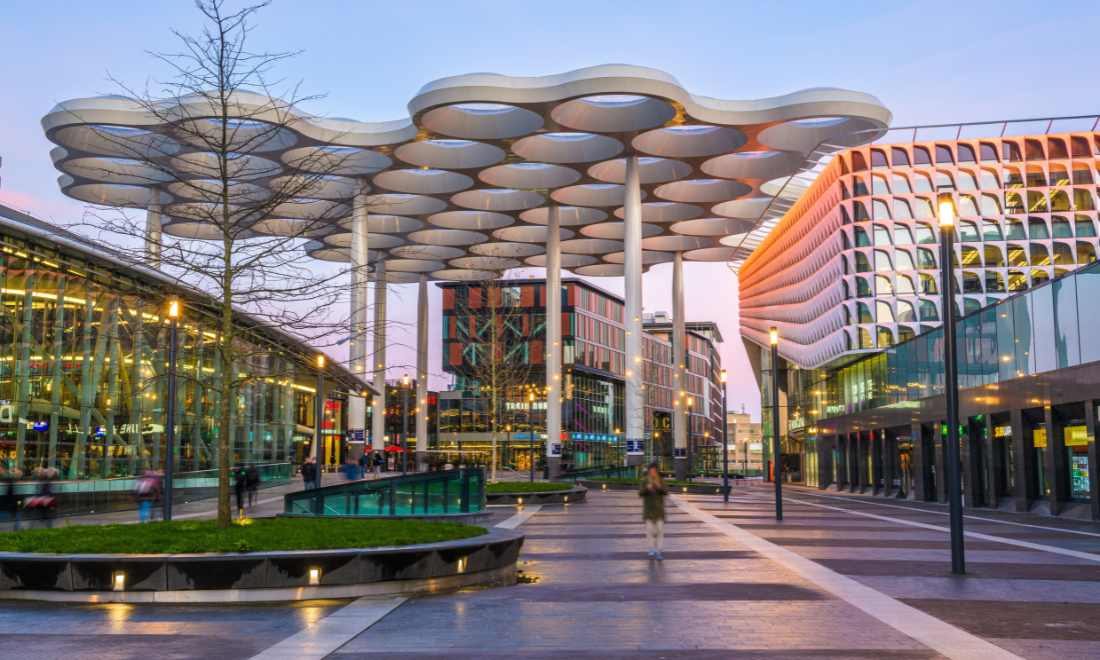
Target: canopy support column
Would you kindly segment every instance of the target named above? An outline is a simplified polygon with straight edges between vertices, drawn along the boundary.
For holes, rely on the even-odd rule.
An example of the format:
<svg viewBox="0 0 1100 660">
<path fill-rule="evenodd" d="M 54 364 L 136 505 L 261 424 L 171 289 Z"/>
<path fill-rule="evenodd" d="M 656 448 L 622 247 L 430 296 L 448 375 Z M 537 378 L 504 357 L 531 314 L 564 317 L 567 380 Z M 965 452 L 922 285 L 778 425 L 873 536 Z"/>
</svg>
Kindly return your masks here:
<svg viewBox="0 0 1100 660">
<path fill-rule="evenodd" d="M 674 393 L 674 453 L 675 479 L 680 480 L 686 479 L 688 475 L 688 401 L 691 396 L 686 377 L 686 345 L 684 309 L 683 262 L 682 252 L 677 251 L 674 256 L 672 285 L 673 291 L 673 349 Z"/>
<path fill-rule="evenodd" d="M 375 268 L 374 331 L 374 386 L 381 394 L 373 396 L 371 420 L 372 420 L 372 449 L 380 451 L 385 447 L 386 395 L 386 334 L 387 312 L 386 308 L 387 286 L 387 277 L 384 253 L 379 252 L 379 259 Z"/>
<path fill-rule="evenodd" d="M 351 301 L 349 333 L 351 337 L 350 356 L 350 368 L 358 378 L 366 382 L 368 370 L 366 329 L 368 325 L 367 303 L 368 293 L 368 273 L 369 221 L 367 196 L 369 189 L 366 177 L 359 177 L 353 215 L 351 252 Z M 349 438 L 358 445 L 352 448 L 354 452 L 367 451 L 366 438 L 366 397 L 349 396 L 348 405 L 349 415 L 348 420 Z M 352 458 L 358 458 L 358 453 L 354 453 Z"/>
<path fill-rule="evenodd" d="M 545 344 L 546 362 L 546 414 L 547 436 L 545 450 L 549 479 L 561 474 L 562 446 L 562 377 L 561 372 L 562 354 L 561 253 L 560 226 L 560 216 L 557 204 L 551 204 L 548 211 L 546 299 L 546 340 Z"/>
<path fill-rule="evenodd" d="M 162 263 L 162 214 L 161 191 L 160 186 L 156 186 L 152 189 L 153 197 L 153 203 L 148 207 L 145 234 L 145 244 L 144 249 L 147 263 L 150 267 L 160 270 Z"/>
<path fill-rule="evenodd" d="M 624 271 L 626 347 L 625 409 L 626 427 L 626 465 L 641 465 L 644 459 L 645 447 L 645 417 L 642 363 L 643 344 L 642 327 L 642 232 L 640 183 L 637 153 L 626 156 L 626 165 L 624 215 Z"/>
<path fill-rule="evenodd" d="M 418 295 L 417 342 L 416 419 L 415 417 L 416 461 L 418 470 L 426 470 L 428 442 L 428 379 L 427 375 L 428 365 L 428 335 L 429 313 L 427 273 L 421 273 L 419 278 Z"/>
</svg>

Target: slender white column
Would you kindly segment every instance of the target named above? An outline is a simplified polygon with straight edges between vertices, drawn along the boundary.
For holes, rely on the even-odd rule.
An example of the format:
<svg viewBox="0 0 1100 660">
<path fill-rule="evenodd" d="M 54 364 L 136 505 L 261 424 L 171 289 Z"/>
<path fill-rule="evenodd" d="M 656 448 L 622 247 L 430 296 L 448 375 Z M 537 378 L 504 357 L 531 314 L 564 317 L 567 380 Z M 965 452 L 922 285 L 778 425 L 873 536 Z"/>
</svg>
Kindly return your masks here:
<svg viewBox="0 0 1100 660">
<path fill-rule="evenodd" d="M 559 475 L 563 442 L 561 438 L 562 432 L 562 327 L 560 217 L 557 204 L 552 204 L 548 210 L 546 301 L 546 393 L 547 411 L 546 415 L 547 437 L 545 451 L 549 468 L 549 477 Z"/>
<path fill-rule="evenodd" d="M 147 221 L 145 233 L 145 252 L 148 265 L 158 270 L 161 266 L 162 220 L 161 191 L 160 186 L 156 186 L 152 188 L 153 202 L 147 210 Z"/>
<path fill-rule="evenodd" d="M 674 256 L 672 285 L 673 291 L 673 345 L 674 397 L 675 401 L 673 422 L 675 478 L 684 480 L 687 476 L 688 419 L 687 410 L 687 400 L 690 395 L 687 391 L 686 370 L 686 347 L 684 305 L 683 262 L 682 252 L 676 252 Z"/>
<path fill-rule="evenodd" d="M 380 250 L 379 259 L 375 268 L 375 286 L 374 353 L 373 357 L 374 371 L 374 385 L 381 394 L 374 396 L 372 407 L 372 448 L 381 451 L 384 447 L 386 400 L 385 402 L 386 386 L 386 324 L 387 314 L 386 307 L 387 285 L 386 265 L 384 259 L 384 255 Z"/>
<path fill-rule="evenodd" d="M 416 406 L 417 410 L 415 426 L 417 461 L 418 467 L 426 462 L 426 454 L 428 446 L 428 381 L 427 377 L 428 361 L 428 327 L 429 321 L 428 288 L 427 273 L 420 273 L 418 297 L 417 342 L 417 375 Z"/>
<path fill-rule="evenodd" d="M 351 252 L 351 303 L 349 333 L 352 337 L 350 348 L 350 360 L 351 370 L 366 383 L 368 373 L 367 350 L 368 338 L 365 331 L 367 323 L 369 219 L 367 201 L 368 185 L 365 177 L 359 179 L 353 214 Z M 355 447 L 356 451 L 366 448 L 366 398 L 351 396 L 349 400 L 349 410 L 348 427 L 352 441 L 364 443 Z"/>
<path fill-rule="evenodd" d="M 642 236 L 640 183 L 637 154 L 631 154 L 626 157 L 626 191 L 624 207 L 624 249 L 625 253 L 624 268 L 626 347 L 625 409 L 627 453 L 627 465 L 640 465 L 644 456 L 644 404 L 642 348 Z"/>
</svg>

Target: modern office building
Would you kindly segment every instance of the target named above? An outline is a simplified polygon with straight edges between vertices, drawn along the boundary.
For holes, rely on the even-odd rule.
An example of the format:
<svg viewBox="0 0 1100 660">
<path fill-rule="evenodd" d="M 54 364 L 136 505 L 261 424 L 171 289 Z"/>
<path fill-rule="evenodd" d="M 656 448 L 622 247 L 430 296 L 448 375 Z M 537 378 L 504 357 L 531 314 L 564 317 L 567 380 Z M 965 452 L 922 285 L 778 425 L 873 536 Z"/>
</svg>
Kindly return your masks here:
<svg viewBox="0 0 1100 660">
<path fill-rule="evenodd" d="M 500 425 L 506 428 L 498 433 L 499 459 L 503 465 L 529 470 L 532 451 L 536 465 L 543 465 L 546 431 L 545 345 L 546 281 L 530 279 L 498 284 L 439 283 L 443 291 L 443 369 L 455 376 L 454 391 L 441 393 L 439 449 L 472 452 L 487 461 L 493 436 L 486 397 L 481 394 L 484 382 L 491 377 L 485 365 L 485 342 L 476 338 L 484 334 L 494 317 L 511 330 L 499 343 L 501 351 L 513 357 Z M 561 451 L 564 465 L 575 469 L 623 465 L 626 444 L 623 432 L 625 415 L 624 378 L 632 368 L 626 357 L 622 299 L 580 279 L 562 279 L 562 350 L 563 362 Z M 645 387 L 645 459 L 658 461 L 671 471 L 674 462 L 673 427 L 674 407 L 686 404 L 691 453 L 701 462 L 712 456 L 721 422 L 720 365 L 717 344 L 721 339 L 713 323 L 687 323 L 687 385 L 680 396 L 674 386 L 671 319 L 664 313 L 644 320 L 642 368 Z M 498 300 L 496 311 L 486 312 L 490 295 Z"/>
<path fill-rule="evenodd" d="M 729 459 L 732 471 L 743 472 L 755 472 L 763 469 L 763 431 L 761 422 L 751 422 L 751 416 L 746 413 L 727 412 L 727 433 L 729 448 Z"/>
<path fill-rule="evenodd" d="M 847 410 L 823 384 L 863 355 L 891 352 L 940 327 L 946 284 L 940 281 L 939 231 L 933 205 L 937 193 L 952 193 L 959 217 L 953 262 L 956 269 L 950 297 L 959 316 L 971 314 L 1097 261 L 1097 157 L 1100 153 L 1094 118 L 1064 130 L 1050 129 L 1074 122 L 1044 119 L 1045 134 L 1019 135 L 1020 127 L 1006 122 L 978 132 L 962 126 L 938 133 L 938 139 L 876 143 L 843 151 L 822 165 L 817 177 L 783 214 L 775 229 L 740 269 L 741 333 L 762 390 L 766 442 L 770 442 L 772 373 L 768 332 L 773 326 L 779 331 L 780 439 L 785 462 L 797 467 L 796 479 L 815 485 L 821 482 L 817 440 L 822 422 Z M 871 399 L 885 394 L 885 390 L 871 390 L 873 379 L 853 378 L 839 396 Z"/>
<path fill-rule="evenodd" d="M 0 205 L 0 465 L 8 472 L 17 470 L 28 476 L 38 468 L 59 470 L 63 513 L 127 506 L 127 477 L 165 468 L 167 342 L 167 300 L 172 295 L 181 301 L 178 338 L 175 469 L 179 483 L 199 481 L 217 468 L 218 421 L 222 405 L 233 405 L 232 464 L 258 464 L 269 478 L 289 478 L 293 464 L 310 454 L 314 434 L 317 379 L 316 352 L 280 330 L 253 323 L 247 315 L 238 316 L 246 328 L 247 345 L 258 354 L 239 368 L 255 375 L 231 403 L 222 402 L 212 389 L 219 376 L 217 327 L 203 293 L 178 286 L 167 274 L 125 260 L 108 248 L 12 208 Z M 333 464 L 341 461 L 348 395 L 357 395 L 361 387 L 348 371 L 330 361 L 325 373 L 325 407 L 319 460 Z"/>
</svg>

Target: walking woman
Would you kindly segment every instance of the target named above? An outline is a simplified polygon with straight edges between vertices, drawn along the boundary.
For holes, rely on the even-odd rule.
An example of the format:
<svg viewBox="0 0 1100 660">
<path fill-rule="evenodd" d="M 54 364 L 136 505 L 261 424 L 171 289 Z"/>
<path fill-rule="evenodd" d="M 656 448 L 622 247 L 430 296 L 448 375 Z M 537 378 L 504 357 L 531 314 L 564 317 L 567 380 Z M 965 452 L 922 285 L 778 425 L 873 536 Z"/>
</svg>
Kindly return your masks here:
<svg viewBox="0 0 1100 660">
<path fill-rule="evenodd" d="M 649 547 L 648 557 L 654 557 L 658 560 L 663 560 L 662 552 L 663 540 L 663 528 L 665 520 L 665 511 L 664 498 L 668 495 L 669 491 L 659 472 L 658 464 L 655 462 L 650 464 L 646 478 L 642 482 L 639 489 L 639 494 L 643 499 L 643 518 L 645 523 L 647 540 Z"/>
</svg>

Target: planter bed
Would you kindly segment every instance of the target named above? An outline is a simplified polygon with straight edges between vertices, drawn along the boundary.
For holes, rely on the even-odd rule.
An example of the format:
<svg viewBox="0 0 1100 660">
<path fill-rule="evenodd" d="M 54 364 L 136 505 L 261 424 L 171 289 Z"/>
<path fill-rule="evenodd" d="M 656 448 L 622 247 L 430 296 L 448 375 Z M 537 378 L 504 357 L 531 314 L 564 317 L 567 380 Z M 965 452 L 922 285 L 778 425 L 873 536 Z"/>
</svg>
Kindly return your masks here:
<svg viewBox="0 0 1100 660">
<path fill-rule="evenodd" d="M 580 486 L 569 486 L 562 483 L 563 489 L 559 490 L 519 492 L 508 492 L 486 493 L 487 506 L 507 506 L 545 504 L 563 504 L 584 501 L 588 489 Z"/>
<path fill-rule="evenodd" d="M 714 484 L 702 482 L 698 482 L 691 484 L 677 484 L 665 482 L 669 489 L 670 494 L 722 494 L 722 483 Z M 641 481 L 591 481 L 583 480 L 578 482 L 591 490 L 618 491 L 626 491 L 637 492 Z M 730 488 L 743 486 L 731 481 Z"/>
</svg>

